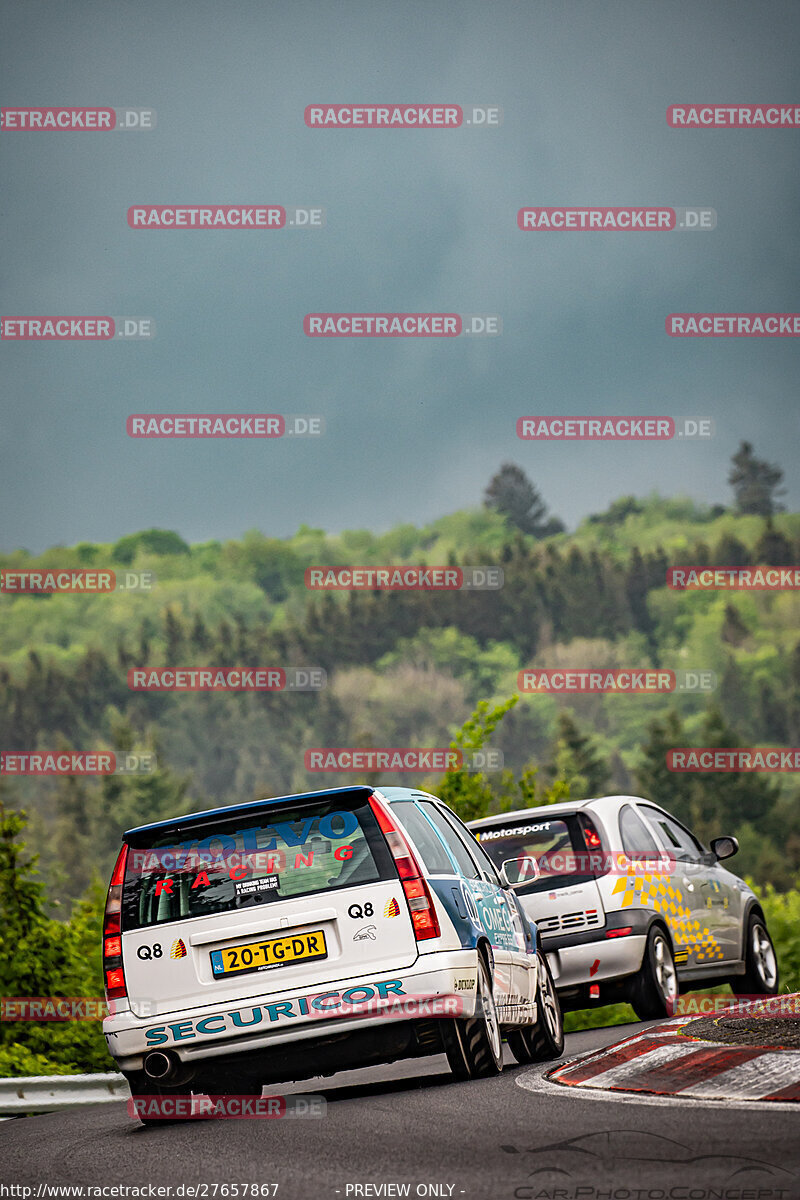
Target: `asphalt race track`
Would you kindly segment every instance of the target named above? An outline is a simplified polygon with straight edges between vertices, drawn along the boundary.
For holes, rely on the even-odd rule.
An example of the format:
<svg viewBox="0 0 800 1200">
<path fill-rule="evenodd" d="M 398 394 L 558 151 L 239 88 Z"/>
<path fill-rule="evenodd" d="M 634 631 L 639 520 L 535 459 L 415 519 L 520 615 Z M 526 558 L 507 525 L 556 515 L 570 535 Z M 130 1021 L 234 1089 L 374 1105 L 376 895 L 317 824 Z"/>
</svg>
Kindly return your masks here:
<svg viewBox="0 0 800 1200">
<path fill-rule="evenodd" d="M 593 1094 L 541 1082 L 541 1068 L 515 1066 L 508 1055 L 506 1068 L 499 1078 L 468 1083 L 453 1083 L 443 1057 L 354 1072 L 283 1089 L 287 1093 L 324 1095 L 325 1114 L 318 1119 L 218 1120 L 145 1128 L 128 1117 L 125 1105 L 112 1104 L 0 1123 L 0 1183 L 38 1185 L 148 1185 L 176 1185 L 207 1184 L 197 1195 L 214 1200 L 213 1184 L 278 1184 L 278 1200 L 331 1200 L 364 1197 L 420 1196 L 544 1200 L 781 1200 L 800 1197 L 800 1109 L 763 1103 L 737 1104 Z M 620 1039 L 641 1026 L 625 1026 L 568 1035 L 565 1058 Z M 385 1185 L 410 1185 L 407 1191 Z"/>
</svg>

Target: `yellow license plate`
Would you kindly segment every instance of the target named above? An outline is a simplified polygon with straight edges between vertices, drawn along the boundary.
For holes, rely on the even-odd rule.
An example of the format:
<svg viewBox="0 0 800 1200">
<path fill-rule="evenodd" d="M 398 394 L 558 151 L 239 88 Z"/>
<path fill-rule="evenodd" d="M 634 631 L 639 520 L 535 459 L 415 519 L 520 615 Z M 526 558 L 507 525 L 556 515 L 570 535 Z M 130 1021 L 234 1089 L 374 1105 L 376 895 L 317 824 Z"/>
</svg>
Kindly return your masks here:
<svg viewBox="0 0 800 1200">
<path fill-rule="evenodd" d="M 305 933 L 289 935 L 249 943 L 239 946 L 212 951 L 210 955 L 213 975 L 219 977 L 246 972 L 259 971 L 300 961 L 308 961 L 328 957 L 325 935 L 322 929 Z"/>
</svg>

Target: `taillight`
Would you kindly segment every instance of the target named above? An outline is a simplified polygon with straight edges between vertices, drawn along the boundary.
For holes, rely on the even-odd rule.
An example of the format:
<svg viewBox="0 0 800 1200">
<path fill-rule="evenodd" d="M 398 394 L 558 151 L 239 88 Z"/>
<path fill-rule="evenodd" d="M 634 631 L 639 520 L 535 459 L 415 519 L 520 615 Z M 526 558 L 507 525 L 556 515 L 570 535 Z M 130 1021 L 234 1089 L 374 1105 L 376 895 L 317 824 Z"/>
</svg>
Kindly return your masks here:
<svg viewBox="0 0 800 1200">
<path fill-rule="evenodd" d="M 594 825 L 587 816 L 581 815 L 581 821 L 585 845 L 588 850 L 600 849 L 602 845 L 601 839 Z"/>
<path fill-rule="evenodd" d="M 369 803 L 392 854 L 404 892 L 412 922 L 415 937 L 417 941 L 440 937 L 440 929 L 431 894 L 415 856 L 404 836 L 393 820 L 389 810 L 372 794 Z"/>
<path fill-rule="evenodd" d="M 623 927 L 619 928 L 605 930 L 605 938 L 613 938 L 632 935 L 633 931 L 633 927 Z"/>
<path fill-rule="evenodd" d="M 122 888 L 128 852 L 128 845 L 124 844 L 121 849 L 112 874 L 105 909 L 103 931 L 103 961 L 106 999 L 111 1000 L 125 998 L 127 994 L 122 958 L 121 935 L 121 914 Z"/>
</svg>

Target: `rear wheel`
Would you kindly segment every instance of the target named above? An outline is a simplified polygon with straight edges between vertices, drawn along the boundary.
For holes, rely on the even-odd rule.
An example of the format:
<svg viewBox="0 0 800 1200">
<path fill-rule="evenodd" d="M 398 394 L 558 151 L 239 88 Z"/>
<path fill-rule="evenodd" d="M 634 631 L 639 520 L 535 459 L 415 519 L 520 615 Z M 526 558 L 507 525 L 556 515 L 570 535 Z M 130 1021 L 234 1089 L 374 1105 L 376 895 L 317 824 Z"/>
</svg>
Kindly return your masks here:
<svg viewBox="0 0 800 1200">
<path fill-rule="evenodd" d="M 445 1023 L 443 1029 L 447 1058 L 454 1076 L 461 1080 L 489 1077 L 502 1072 L 503 1058 L 501 1033 L 488 970 L 482 955 L 478 961 L 476 1007 L 474 1016 L 465 1020 L 455 1018 Z"/>
<path fill-rule="evenodd" d="M 516 1028 L 507 1032 L 507 1042 L 516 1061 L 521 1064 L 557 1059 L 562 1055 L 564 1046 L 564 1032 L 562 1012 L 552 976 L 545 954 L 540 950 L 537 954 L 538 962 L 537 999 L 537 1021 L 535 1025 Z"/>
<path fill-rule="evenodd" d="M 756 914 L 751 914 L 748 923 L 745 953 L 746 973 L 742 976 L 734 976 L 729 981 L 735 995 L 776 994 L 778 990 L 778 971 L 775 950 L 763 918 Z"/>
<path fill-rule="evenodd" d="M 679 994 L 678 979 L 669 937 L 660 925 L 653 925 L 649 930 L 641 967 L 630 986 L 629 1001 L 640 1020 L 649 1020 L 674 1016 Z"/>
</svg>

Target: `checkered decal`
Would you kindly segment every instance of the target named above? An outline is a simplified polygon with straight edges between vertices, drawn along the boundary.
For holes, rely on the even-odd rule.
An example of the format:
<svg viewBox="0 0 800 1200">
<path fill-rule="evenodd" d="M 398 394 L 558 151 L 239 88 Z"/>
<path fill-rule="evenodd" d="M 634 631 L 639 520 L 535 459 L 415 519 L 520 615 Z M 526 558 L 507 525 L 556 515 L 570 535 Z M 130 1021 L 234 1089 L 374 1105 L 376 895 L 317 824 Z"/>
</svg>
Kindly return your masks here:
<svg viewBox="0 0 800 1200">
<path fill-rule="evenodd" d="M 645 874 L 618 878 L 611 894 L 622 894 L 621 908 L 629 908 L 635 901 L 643 907 L 651 907 L 665 916 L 675 944 L 677 962 L 686 962 L 689 949 L 695 949 L 698 964 L 723 958 L 723 950 L 709 929 L 700 925 L 700 920 L 692 918 L 680 889 L 668 880 L 666 876 Z"/>
</svg>

